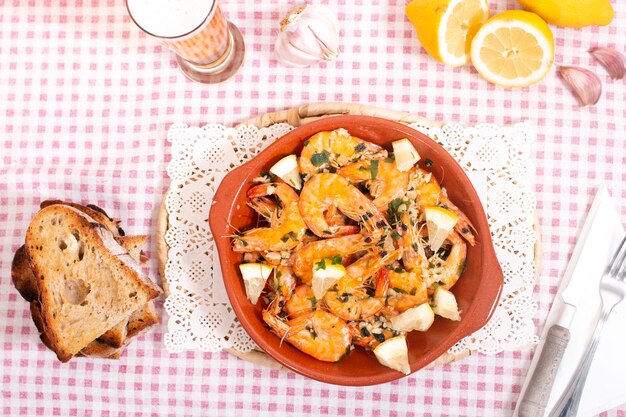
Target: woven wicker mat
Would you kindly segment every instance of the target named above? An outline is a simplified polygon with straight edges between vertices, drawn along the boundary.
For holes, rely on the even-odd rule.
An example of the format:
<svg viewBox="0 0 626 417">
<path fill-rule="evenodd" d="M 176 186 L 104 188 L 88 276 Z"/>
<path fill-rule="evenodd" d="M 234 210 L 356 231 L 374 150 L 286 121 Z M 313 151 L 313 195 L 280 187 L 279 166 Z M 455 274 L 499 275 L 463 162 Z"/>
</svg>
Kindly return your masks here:
<svg viewBox="0 0 626 417">
<path fill-rule="evenodd" d="M 277 123 L 287 123 L 293 126 L 300 126 L 322 118 L 343 115 L 365 115 L 383 118 L 406 124 L 418 122 L 434 126 L 439 126 L 445 123 L 430 120 L 420 116 L 376 107 L 357 104 L 329 103 L 320 103 L 318 104 L 310 104 L 281 111 L 264 114 L 242 122 L 242 124 L 251 124 L 260 127 L 267 127 Z M 165 277 L 164 270 L 167 259 L 168 248 L 164 238 L 168 225 L 167 211 L 163 202 L 159 214 L 157 236 L 157 254 L 159 262 L 159 271 L 167 295 L 168 293 L 167 282 Z M 257 364 L 278 369 L 284 369 L 284 367 L 259 349 L 249 352 L 241 352 L 234 349 L 227 349 L 228 352 L 244 360 Z M 472 354 L 471 350 L 466 350 L 457 354 L 445 353 L 427 367 L 436 366 L 457 361 Z M 536 275 L 538 279 L 541 271 L 541 245 L 537 219 L 535 219 L 534 229 L 536 234 L 535 257 Z"/>
</svg>

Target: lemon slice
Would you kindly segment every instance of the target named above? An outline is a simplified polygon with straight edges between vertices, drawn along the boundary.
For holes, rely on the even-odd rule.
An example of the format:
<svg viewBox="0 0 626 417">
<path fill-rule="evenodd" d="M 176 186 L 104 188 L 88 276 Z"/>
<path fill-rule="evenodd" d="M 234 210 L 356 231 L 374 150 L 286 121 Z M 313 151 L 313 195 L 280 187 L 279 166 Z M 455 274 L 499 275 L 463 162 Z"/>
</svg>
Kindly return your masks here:
<svg viewBox="0 0 626 417">
<path fill-rule="evenodd" d="M 458 321 L 461 319 L 456 299 L 453 293 L 439 286 L 434 292 L 433 301 L 433 305 L 432 309 L 434 313 L 440 316 L 454 321 Z"/>
<path fill-rule="evenodd" d="M 283 158 L 277 162 L 270 168 L 270 172 L 278 177 L 291 186 L 297 190 L 300 190 L 302 186 L 302 182 L 299 171 L 297 159 L 296 155 L 291 154 Z"/>
<path fill-rule="evenodd" d="M 477 30 L 489 17 L 489 6 L 487 0 L 414 0 L 406 6 L 406 14 L 415 28 L 420 42 L 429 55 L 446 64 L 457 66 L 466 64 L 469 60 L 470 45 L 473 37 Z"/>
<path fill-rule="evenodd" d="M 268 278 L 274 268 L 268 265 L 259 263 L 245 263 L 238 265 L 243 278 L 247 297 L 253 304 L 256 304 Z"/>
<path fill-rule="evenodd" d="M 338 280 L 346 275 L 346 269 L 341 263 L 341 257 L 337 257 L 335 258 L 325 258 L 318 261 L 314 262 L 312 281 L 312 287 L 314 295 L 317 299 L 321 299 L 329 288 Z"/>
<path fill-rule="evenodd" d="M 480 29 L 474 38 L 471 45 L 471 59 L 476 70 L 486 79 L 491 82 L 506 88 L 523 87 L 533 84 L 543 79 L 551 68 L 554 58 L 554 42 L 552 33 L 546 22 L 534 13 L 518 10 L 510 10 L 497 15 L 488 20 Z"/>
<path fill-rule="evenodd" d="M 407 375 L 411 372 L 408 360 L 408 349 L 405 335 L 401 335 L 389 339 L 378 345 L 373 351 L 379 363 L 383 365 Z"/>
<path fill-rule="evenodd" d="M 413 145 L 409 140 L 405 138 L 393 142 L 392 145 L 395 158 L 396 166 L 399 171 L 404 172 L 409 171 L 420 159 L 419 154 Z"/>
<path fill-rule="evenodd" d="M 416 307 L 411 308 L 396 316 L 391 319 L 391 326 L 393 330 L 407 332 L 415 330 L 422 331 L 428 330 L 434 322 L 435 315 L 432 309 L 427 302 Z"/>
<path fill-rule="evenodd" d="M 424 208 L 424 212 L 426 220 L 429 239 L 429 245 L 434 252 L 437 252 L 458 221 L 459 215 L 447 209 L 437 206 Z"/>
</svg>

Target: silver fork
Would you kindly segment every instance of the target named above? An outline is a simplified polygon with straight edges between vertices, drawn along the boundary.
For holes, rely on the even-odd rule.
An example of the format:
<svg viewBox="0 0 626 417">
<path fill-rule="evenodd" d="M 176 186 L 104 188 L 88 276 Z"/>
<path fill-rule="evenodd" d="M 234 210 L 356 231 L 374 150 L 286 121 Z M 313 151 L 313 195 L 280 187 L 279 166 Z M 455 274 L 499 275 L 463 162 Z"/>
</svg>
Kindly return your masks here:
<svg viewBox="0 0 626 417">
<path fill-rule="evenodd" d="M 586 380 L 600 337 L 603 327 L 614 307 L 626 297 L 626 237 L 625 237 L 609 263 L 600 281 L 600 293 L 602 301 L 602 314 L 596 325 L 591 341 L 584 354 L 573 376 L 564 392 L 549 415 L 549 417 L 572 417 L 576 416 L 581 396 Z"/>
</svg>

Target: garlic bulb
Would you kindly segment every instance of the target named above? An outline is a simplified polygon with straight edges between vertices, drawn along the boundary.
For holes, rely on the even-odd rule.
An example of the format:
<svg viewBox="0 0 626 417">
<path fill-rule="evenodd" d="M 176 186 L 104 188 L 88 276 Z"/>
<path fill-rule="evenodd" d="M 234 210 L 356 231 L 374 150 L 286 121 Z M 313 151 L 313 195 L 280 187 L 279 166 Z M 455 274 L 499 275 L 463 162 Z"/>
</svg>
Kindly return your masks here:
<svg viewBox="0 0 626 417">
<path fill-rule="evenodd" d="M 577 98 L 581 106 L 593 105 L 596 104 L 600 97 L 602 89 L 601 81 L 597 75 L 589 70 L 577 67 L 560 67 L 558 71 L 561 77 L 570 90 Z"/>
<path fill-rule="evenodd" d="M 276 57 L 281 64 L 290 67 L 306 67 L 321 61 L 332 61 L 338 56 L 339 36 L 339 25 L 337 19 L 329 9 L 320 5 L 305 5 L 296 8 L 281 21 L 281 27 L 275 47 Z"/>
<path fill-rule="evenodd" d="M 626 74 L 626 64 L 624 56 L 619 52 L 613 49 L 605 48 L 594 48 L 589 51 L 598 62 L 605 68 L 613 80 L 622 79 Z"/>
</svg>

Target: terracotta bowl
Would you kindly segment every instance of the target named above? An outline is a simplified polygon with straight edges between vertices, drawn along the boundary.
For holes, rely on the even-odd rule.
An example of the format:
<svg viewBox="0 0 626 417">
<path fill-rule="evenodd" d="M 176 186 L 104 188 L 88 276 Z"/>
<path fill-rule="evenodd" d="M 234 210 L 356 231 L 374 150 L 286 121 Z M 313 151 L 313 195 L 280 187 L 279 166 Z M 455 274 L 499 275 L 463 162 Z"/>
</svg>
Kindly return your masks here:
<svg viewBox="0 0 626 417">
<path fill-rule="evenodd" d="M 453 289 L 463 318 L 457 322 L 437 317 L 432 327 L 426 332 L 411 332 L 408 337 L 409 357 L 412 372 L 419 370 L 435 360 L 459 340 L 484 326 L 489 319 L 499 299 L 503 283 L 503 275 L 494 251 L 486 218 L 478 196 L 469 179 L 455 160 L 439 145 L 423 134 L 407 126 L 383 119 L 363 116 L 340 116 L 322 119 L 295 129 L 271 145 L 252 160 L 230 172 L 223 180 L 215 195 L 209 219 L 211 229 L 218 249 L 225 286 L 234 310 L 243 327 L 263 351 L 285 366 L 301 374 L 323 382 L 355 386 L 379 384 L 401 378 L 402 374 L 379 364 L 372 352 L 358 348 L 336 364 L 321 362 L 301 352 L 269 331 L 261 318 L 261 303 L 255 306 L 247 300 L 244 285 L 238 270 L 243 255 L 232 251 L 230 237 L 235 231 L 255 226 L 257 216 L 246 204 L 246 193 L 251 185 L 251 180 L 262 171 L 266 171 L 281 158 L 292 153 L 300 153 L 303 141 L 318 132 L 344 127 L 353 135 L 391 149 L 391 141 L 408 137 L 421 155 L 420 166 L 433 173 L 447 190 L 450 198 L 469 218 L 477 230 L 477 244 L 472 247 L 468 245 L 466 270 Z M 434 161 L 431 167 L 424 166 L 426 160 Z"/>
</svg>

